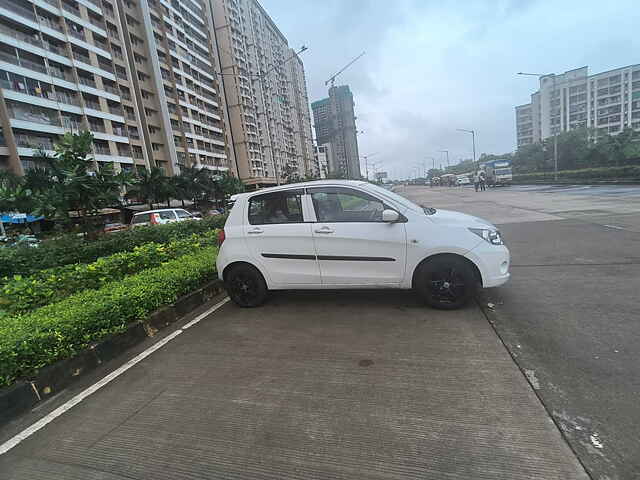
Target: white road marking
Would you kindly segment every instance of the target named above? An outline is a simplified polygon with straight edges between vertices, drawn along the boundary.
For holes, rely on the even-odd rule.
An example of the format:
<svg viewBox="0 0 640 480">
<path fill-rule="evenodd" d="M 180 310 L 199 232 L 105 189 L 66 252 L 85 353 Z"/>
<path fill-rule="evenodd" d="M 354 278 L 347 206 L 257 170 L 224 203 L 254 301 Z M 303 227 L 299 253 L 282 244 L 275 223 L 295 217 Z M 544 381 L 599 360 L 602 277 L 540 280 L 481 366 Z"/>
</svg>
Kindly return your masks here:
<svg viewBox="0 0 640 480">
<path fill-rule="evenodd" d="M 624 227 L 613 225 L 604 224 L 603 226 L 614 229 L 622 230 L 626 229 Z"/>
<path fill-rule="evenodd" d="M 204 318 L 217 310 L 230 300 L 227 297 L 194 319 L 145 350 L 91 386 L 79 393 L 71 399 L 48 414 L 7 441 L 0 445 L 0 455 L 4 454 L 60 416 L 106 385 L 157 350 L 161 348 L 186 330 L 202 320 Z"/>
</svg>

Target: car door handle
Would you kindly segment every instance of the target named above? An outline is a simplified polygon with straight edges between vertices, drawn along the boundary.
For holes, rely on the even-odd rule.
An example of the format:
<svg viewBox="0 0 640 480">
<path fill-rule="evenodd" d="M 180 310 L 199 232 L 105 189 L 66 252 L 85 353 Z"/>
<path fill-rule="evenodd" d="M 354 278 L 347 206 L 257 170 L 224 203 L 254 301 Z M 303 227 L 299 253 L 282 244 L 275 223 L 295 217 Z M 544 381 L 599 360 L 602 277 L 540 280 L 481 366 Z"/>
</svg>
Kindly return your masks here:
<svg viewBox="0 0 640 480">
<path fill-rule="evenodd" d="M 260 234 L 264 232 L 263 229 L 257 227 L 247 231 L 248 234 Z"/>
<path fill-rule="evenodd" d="M 315 233 L 326 234 L 334 233 L 334 230 L 328 227 L 321 227 L 323 228 L 315 229 Z"/>
</svg>

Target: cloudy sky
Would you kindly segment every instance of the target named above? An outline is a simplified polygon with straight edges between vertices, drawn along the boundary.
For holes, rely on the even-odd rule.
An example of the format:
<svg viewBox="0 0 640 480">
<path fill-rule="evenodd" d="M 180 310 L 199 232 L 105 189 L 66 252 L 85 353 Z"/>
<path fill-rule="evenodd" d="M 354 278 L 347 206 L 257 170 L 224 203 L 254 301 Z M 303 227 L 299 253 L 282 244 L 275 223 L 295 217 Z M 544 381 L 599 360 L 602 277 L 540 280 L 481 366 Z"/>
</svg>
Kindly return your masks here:
<svg viewBox="0 0 640 480">
<path fill-rule="evenodd" d="M 303 54 L 310 102 L 326 96 L 325 80 L 360 53 L 366 50 L 366 55 L 341 75 L 336 84 L 348 84 L 354 93 L 358 129 L 365 131 L 359 138 L 360 154 L 380 152 L 372 158 L 395 179 L 409 176 L 414 165 L 429 157 L 435 157 L 436 165 L 444 160 L 444 154 L 437 151 L 447 149 L 452 163 L 471 156 L 471 137 L 455 129 L 476 129 L 477 153 L 504 153 L 515 149 L 514 106 L 528 102 L 530 93 L 537 89 L 537 78 L 516 76 L 518 71 L 559 73 L 589 64 L 591 74 L 640 62 L 640 11 L 636 0 L 461 0 L 457 1 L 437 0 L 260 0 L 294 49 L 305 44 L 310 49 Z"/>
</svg>

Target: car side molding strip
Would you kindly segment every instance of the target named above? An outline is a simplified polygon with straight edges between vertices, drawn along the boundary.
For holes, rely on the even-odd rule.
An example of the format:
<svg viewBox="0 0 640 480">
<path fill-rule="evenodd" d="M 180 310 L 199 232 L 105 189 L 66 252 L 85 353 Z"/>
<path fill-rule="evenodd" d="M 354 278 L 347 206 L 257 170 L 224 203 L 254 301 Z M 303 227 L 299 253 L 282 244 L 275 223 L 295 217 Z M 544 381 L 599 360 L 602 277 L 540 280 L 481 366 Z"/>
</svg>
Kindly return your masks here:
<svg viewBox="0 0 640 480">
<path fill-rule="evenodd" d="M 283 254 L 261 253 L 262 257 L 267 258 L 287 259 L 308 260 L 338 261 L 369 261 L 392 262 L 396 261 L 396 259 L 389 257 L 354 256 L 332 256 L 318 255 L 320 256 L 313 255 L 291 254 Z"/>
</svg>

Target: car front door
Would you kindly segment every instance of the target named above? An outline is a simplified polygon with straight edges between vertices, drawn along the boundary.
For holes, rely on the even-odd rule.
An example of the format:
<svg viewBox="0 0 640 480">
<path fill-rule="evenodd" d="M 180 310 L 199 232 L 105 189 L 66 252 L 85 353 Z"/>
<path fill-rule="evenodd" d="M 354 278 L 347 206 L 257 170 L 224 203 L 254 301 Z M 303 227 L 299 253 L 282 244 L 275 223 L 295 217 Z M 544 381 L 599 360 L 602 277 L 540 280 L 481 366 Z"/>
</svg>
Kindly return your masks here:
<svg viewBox="0 0 640 480">
<path fill-rule="evenodd" d="M 282 287 L 317 285 L 321 284 L 319 268 L 316 258 L 311 230 L 313 224 L 305 221 L 303 210 L 303 197 L 305 193 L 303 189 L 296 189 L 253 195 L 248 200 L 244 232 L 247 245 L 253 259 L 265 272 L 273 284 Z"/>
<path fill-rule="evenodd" d="M 382 212 L 389 207 L 381 200 L 363 191 L 346 187 L 316 187 L 306 189 L 310 194 L 317 221 L 313 225 L 313 236 L 323 285 L 375 285 L 379 286 L 399 284 L 403 279 L 405 270 L 406 250 L 406 231 L 404 222 L 388 223 L 382 221 Z"/>
</svg>

